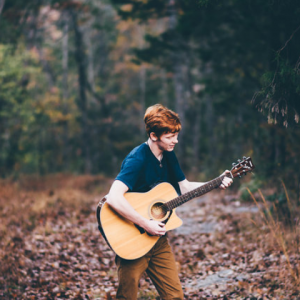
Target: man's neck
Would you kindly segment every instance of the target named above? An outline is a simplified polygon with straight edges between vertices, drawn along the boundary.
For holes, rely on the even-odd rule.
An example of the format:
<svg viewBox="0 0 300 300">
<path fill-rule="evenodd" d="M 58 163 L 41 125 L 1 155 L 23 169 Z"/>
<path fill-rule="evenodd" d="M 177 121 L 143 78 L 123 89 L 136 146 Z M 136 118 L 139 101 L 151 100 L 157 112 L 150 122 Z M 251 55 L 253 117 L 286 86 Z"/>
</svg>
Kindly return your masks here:
<svg viewBox="0 0 300 300">
<path fill-rule="evenodd" d="M 164 150 L 162 150 L 158 147 L 157 143 L 153 141 L 149 138 L 147 142 L 148 145 L 150 149 L 154 155 L 158 160 L 161 160 L 162 159 L 163 151 Z"/>
</svg>

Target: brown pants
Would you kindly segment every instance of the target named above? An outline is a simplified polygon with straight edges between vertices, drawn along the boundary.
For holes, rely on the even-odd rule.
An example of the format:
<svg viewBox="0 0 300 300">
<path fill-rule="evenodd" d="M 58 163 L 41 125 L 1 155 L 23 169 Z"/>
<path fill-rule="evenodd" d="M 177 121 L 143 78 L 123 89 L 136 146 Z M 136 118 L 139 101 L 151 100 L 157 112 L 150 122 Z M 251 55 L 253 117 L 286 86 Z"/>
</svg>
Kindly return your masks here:
<svg viewBox="0 0 300 300">
<path fill-rule="evenodd" d="M 116 262 L 118 269 L 119 285 L 117 293 L 117 299 L 133 300 L 137 299 L 138 288 L 138 284 L 142 274 L 146 271 L 156 288 L 162 300 L 176 299 L 181 300 L 183 299 L 183 294 L 176 266 L 175 260 L 166 236 L 160 238 L 156 244 L 147 254 L 140 258 L 135 260 L 126 260 L 116 256 Z"/>
</svg>

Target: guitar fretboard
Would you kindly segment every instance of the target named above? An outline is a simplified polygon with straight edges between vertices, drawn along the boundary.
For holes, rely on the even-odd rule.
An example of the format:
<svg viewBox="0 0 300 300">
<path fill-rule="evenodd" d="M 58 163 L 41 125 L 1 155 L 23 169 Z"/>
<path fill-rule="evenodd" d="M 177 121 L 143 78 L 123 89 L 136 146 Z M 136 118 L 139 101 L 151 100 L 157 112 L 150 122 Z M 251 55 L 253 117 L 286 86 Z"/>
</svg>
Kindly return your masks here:
<svg viewBox="0 0 300 300">
<path fill-rule="evenodd" d="M 201 196 L 209 192 L 214 189 L 219 187 L 223 180 L 225 176 L 226 175 L 222 175 L 222 176 L 216 178 L 197 188 L 193 190 L 175 198 L 165 203 L 161 208 L 165 211 L 170 211 L 179 206 L 193 199 Z"/>
</svg>

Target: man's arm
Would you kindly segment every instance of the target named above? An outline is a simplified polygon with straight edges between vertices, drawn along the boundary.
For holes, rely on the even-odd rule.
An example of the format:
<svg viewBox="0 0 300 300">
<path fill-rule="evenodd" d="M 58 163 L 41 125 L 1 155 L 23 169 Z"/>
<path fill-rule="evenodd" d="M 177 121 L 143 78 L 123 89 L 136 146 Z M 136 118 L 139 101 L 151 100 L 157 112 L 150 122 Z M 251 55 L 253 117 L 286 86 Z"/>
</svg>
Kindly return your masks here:
<svg viewBox="0 0 300 300">
<path fill-rule="evenodd" d="M 164 235 L 166 231 L 164 223 L 152 220 L 147 219 L 142 216 L 137 212 L 134 209 L 126 199 L 123 195 L 128 191 L 128 187 L 121 181 L 115 180 L 111 188 L 107 197 L 107 202 L 114 210 L 127 219 L 145 229 L 149 234 L 159 236 Z"/>
<path fill-rule="evenodd" d="M 186 179 L 178 183 L 182 194 L 186 193 L 201 186 L 205 184 L 207 182 L 191 182 Z M 231 185 L 233 181 L 232 180 L 232 179 L 226 176 L 225 176 L 220 186 L 221 189 L 225 189 Z M 227 170 L 225 172 L 220 175 L 221 176 L 231 172 Z"/>
</svg>

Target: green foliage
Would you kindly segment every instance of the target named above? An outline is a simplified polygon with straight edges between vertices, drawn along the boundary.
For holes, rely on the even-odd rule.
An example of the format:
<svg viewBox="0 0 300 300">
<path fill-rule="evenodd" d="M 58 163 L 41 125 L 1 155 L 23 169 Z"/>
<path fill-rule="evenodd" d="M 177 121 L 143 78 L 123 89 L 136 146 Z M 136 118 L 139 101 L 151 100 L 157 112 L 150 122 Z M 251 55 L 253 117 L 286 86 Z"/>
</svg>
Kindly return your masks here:
<svg viewBox="0 0 300 300">
<path fill-rule="evenodd" d="M 239 191 L 240 195 L 239 199 L 240 199 L 243 201 L 251 201 L 251 197 L 249 194 L 248 189 L 254 194 L 258 192 L 258 189 L 260 189 L 263 187 L 263 183 L 261 179 L 258 178 L 260 177 L 254 176 L 252 174 L 251 180 L 248 182 L 242 183 L 240 186 Z"/>
<path fill-rule="evenodd" d="M 221 1 L 217 0 L 171 1 L 92 0 L 87 2 L 60 0 L 27 1 L 13 0 L 6 3 L 0 19 L 1 31 L 0 105 L 1 143 L 0 148 L 1 172 L 4 176 L 26 172 L 42 174 L 61 171 L 74 172 L 104 173 L 113 176 L 119 171 L 121 162 L 131 149 L 146 139 L 142 120 L 145 107 L 157 103 L 161 103 L 177 111 L 181 117 L 184 125 L 176 151 L 183 169 L 187 173 L 203 174 L 203 179 L 213 177 L 229 168 L 232 162 L 244 155 L 251 156 L 257 168 L 257 176 L 261 178 L 281 177 L 295 188 L 300 178 L 299 168 L 300 134 L 297 124 L 299 113 L 299 66 L 298 23 L 300 11 L 298 1 Z M 267 123 L 265 115 L 258 113 L 257 108 L 269 115 L 269 120 L 290 125 L 287 129 Z"/>
<path fill-rule="evenodd" d="M 29 62 L 31 58 L 30 53 L 26 51 L 21 47 L 13 52 L 10 46 L 0 45 L 0 103 L 1 107 L 0 114 L 0 122 L 2 130 L 0 139 L 1 155 L 1 167 L 2 175 L 8 169 L 17 171 L 20 163 L 20 155 L 19 151 L 22 151 L 22 146 L 20 142 L 23 135 L 27 133 L 28 127 L 33 120 L 32 108 L 29 102 L 30 98 L 28 84 L 30 80 L 41 69 L 34 67 L 29 67 L 25 70 L 24 66 Z"/>
<path fill-rule="evenodd" d="M 274 72 L 266 72 L 262 78 L 262 90 L 255 95 L 254 100 L 261 111 L 267 112 L 269 122 L 277 124 L 278 123 L 282 124 L 286 127 L 289 125 L 296 125 L 299 123 L 300 105 L 300 81 L 299 66 L 292 66 L 288 61 L 284 61 L 279 56 L 277 70 Z"/>
<path fill-rule="evenodd" d="M 63 114 L 62 104 L 60 100 L 59 90 L 55 89 L 49 92 L 33 97 L 41 85 L 45 81 L 45 77 L 34 56 L 35 54 L 25 50 L 21 47 L 12 52 L 9 46 L 0 46 L 1 53 L 0 66 L 1 70 L 0 77 L 0 94 L 1 104 L 0 119 L 2 131 L 1 138 L 1 168 L 2 174 L 8 173 L 29 172 L 44 172 L 48 169 L 47 164 L 53 156 L 53 151 L 60 143 L 53 144 L 53 135 L 61 133 L 62 129 L 61 125 L 67 122 L 74 123 L 77 108 L 71 98 L 68 102 L 69 114 Z M 76 124 L 74 128 L 76 132 Z"/>
<path fill-rule="evenodd" d="M 201 6 L 207 6 L 207 4 L 211 1 L 209 0 L 200 0 L 198 1 Z"/>
</svg>

